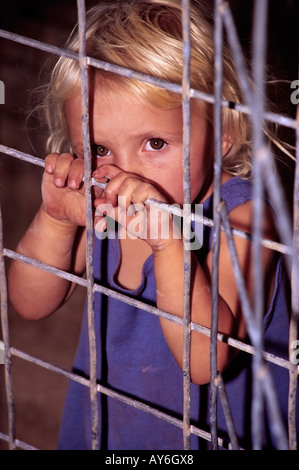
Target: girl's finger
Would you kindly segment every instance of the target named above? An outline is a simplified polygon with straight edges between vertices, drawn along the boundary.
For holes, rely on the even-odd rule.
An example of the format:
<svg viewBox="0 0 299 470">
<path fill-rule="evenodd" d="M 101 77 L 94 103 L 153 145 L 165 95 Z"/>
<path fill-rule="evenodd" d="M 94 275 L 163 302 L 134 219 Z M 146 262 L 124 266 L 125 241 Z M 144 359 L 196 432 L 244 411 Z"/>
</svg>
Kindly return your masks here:
<svg viewBox="0 0 299 470">
<path fill-rule="evenodd" d="M 111 204 L 116 205 L 117 203 L 117 192 L 118 184 L 114 180 L 119 174 L 123 173 L 121 169 L 112 165 L 102 165 L 95 170 L 92 175 L 95 181 L 101 183 L 106 182 L 107 184 L 105 190 L 100 192 L 101 196 L 105 197 Z M 96 191 L 96 195 L 99 195 L 99 191 Z"/>
<path fill-rule="evenodd" d="M 74 158 L 71 154 L 65 153 L 58 156 L 60 157 L 57 158 L 53 174 L 54 178 L 54 182 L 55 186 L 60 187 L 66 186 L 65 185 L 67 180 L 70 167 L 74 160 Z"/>
<path fill-rule="evenodd" d="M 79 158 L 77 158 L 73 160 L 69 169 L 68 175 L 68 179 L 67 184 L 70 189 L 78 189 L 82 183 L 83 178 L 84 174 L 84 163 L 83 159 Z"/>
<path fill-rule="evenodd" d="M 93 177 L 96 179 L 105 178 L 109 180 L 110 180 L 117 176 L 118 174 L 124 172 L 121 169 L 113 165 L 100 165 L 93 173 Z"/>
<path fill-rule="evenodd" d="M 47 155 L 45 159 L 45 172 L 49 174 L 53 174 L 56 164 L 56 162 L 59 156 L 59 153 L 52 153 L 48 155 Z"/>
</svg>

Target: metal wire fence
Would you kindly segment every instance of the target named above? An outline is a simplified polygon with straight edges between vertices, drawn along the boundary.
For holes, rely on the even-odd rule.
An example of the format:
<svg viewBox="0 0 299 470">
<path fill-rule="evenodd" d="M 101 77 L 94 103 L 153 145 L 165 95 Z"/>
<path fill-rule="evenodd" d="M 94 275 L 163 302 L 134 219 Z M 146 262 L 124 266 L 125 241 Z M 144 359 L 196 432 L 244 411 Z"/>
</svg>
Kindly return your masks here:
<svg viewBox="0 0 299 470">
<path fill-rule="evenodd" d="M 32 449 L 31 444 L 17 440 L 16 432 L 13 388 L 12 381 L 12 356 L 18 357 L 77 382 L 89 388 L 92 413 L 92 449 L 98 449 L 99 422 L 97 394 L 104 394 L 166 421 L 182 429 L 185 450 L 189 450 L 191 433 L 211 442 L 213 450 L 223 444 L 217 433 L 217 398 L 219 394 L 227 424 L 232 449 L 239 448 L 222 377 L 217 370 L 217 341 L 224 341 L 233 347 L 253 355 L 254 387 L 253 410 L 253 447 L 261 448 L 260 424 L 261 401 L 266 400 L 270 408 L 270 419 L 279 447 L 295 449 L 297 440 L 295 423 L 298 364 L 266 352 L 263 348 L 262 307 L 263 302 L 261 261 L 261 247 L 265 246 L 283 255 L 292 287 L 292 315 L 290 327 L 290 344 L 297 339 L 298 327 L 299 291 L 298 287 L 299 175 L 296 168 L 294 196 L 294 223 L 290 217 L 282 185 L 274 168 L 272 155 L 264 143 L 263 126 L 264 119 L 292 129 L 296 131 L 296 158 L 299 159 L 299 120 L 266 111 L 264 101 L 265 63 L 267 12 L 267 0 L 255 1 L 253 36 L 253 64 L 255 91 L 250 86 L 242 52 L 229 4 L 221 0 L 215 0 L 215 94 L 211 95 L 190 88 L 190 55 L 189 0 L 182 0 L 183 14 L 184 71 L 181 85 L 171 83 L 86 56 L 85 32 L 85 0 L 77 0 L 80 44 L 79 54 L 0 29 L 0 37 L 60 56 L 79 61 L 81 74 L 82 94 L 82 121 L 83 125 L 85 200 L 87 227 L 86 277 L 82 278 L 19 254 L 4 247 L 2 219 L 0 208 L 0 262 L 1 318 L 4 348 L 5 383 L 8 409 L 8 435 L 0 433 L 0 438 L 9 442 L 9 448 Z M 94 234 L 92 207 L 92 188 L 93 184 L 89 135 L 88 88 L 87 69 L 88 65 L 149 83 L 183 95 L 183 128 L 184 150 L 183 158 L 185 204 L 190 204 L 190 100 L 194 98 L 214 104 L 215 126 L 214 204 L 213 220 L 200 216 L 200 222 L 213 228 L 213 259 L 212 282 L 213 300 L 211 329 L 192 323 L 190 316 L 190 289 L 191 269 L 190 252 L 186 243 L 184 253 L 184 315 L 182 319 L 95 283 L 92 262 Z M 98 384 L 97 377 L 94 296 L 96 292 L 113 297 L 160 317 L 166 318 L 181 325 L 184 330 L 184 357 L 183 366 L 184 388 L 184 412 L 182 421 L 145 404 Z M 90 379 L 84 378 L 26 353 L 11 346 L 8 313 L 7 283 L 5 269 L 5 258 L 15 259 L 54 274 L 86 288 L 87 296 L 90 352 Z M 221 174 L 222 108 L 233 106 L 238 111 L 249 115 L 252 125 L 254 148 L 254 208 L 253 255 L 255 270 L 255 304 L 251 305 L 240 268 L 234 243 L 234 237 L 252 238 L 247 233 L 231 228 L 226 207 L 220 196 Z M 220 231 L 226 234 L 243 312 L 246 322 L 251 345 L 218 333 L 218 284 Z M 189 360 L 191 331 L 197 331 L 211 337 L 211 406 L 210 416 L 211 428 L 209 433 L 190 424 L 190 367 Z M 227 36 L 232 51 L 244 98 L 244 104 L 231 103 L 222 99 L 222 54 L 224 31 Z M 269 361 L 289 370 L 289 429 L 284 430 L 268 365 Z M 281 243 L 262 238 L 263 190 L 267 190 L 279 222 L 277 227 Z M 45 161 L 0 144 L 0 152 L 3 158 L 9 156 L 43 167 Z M 189 224 L 192 214 L 184 218 L 184 223 Z"/>
</svg>

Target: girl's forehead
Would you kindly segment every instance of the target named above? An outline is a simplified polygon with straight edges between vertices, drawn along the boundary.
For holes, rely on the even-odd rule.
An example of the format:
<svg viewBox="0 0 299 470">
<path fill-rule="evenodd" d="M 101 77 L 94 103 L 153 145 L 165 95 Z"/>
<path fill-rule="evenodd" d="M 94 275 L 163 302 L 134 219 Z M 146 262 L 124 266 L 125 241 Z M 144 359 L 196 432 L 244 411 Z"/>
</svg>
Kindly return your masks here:
<svg viewBox="0 0 299 470">
<path fill-rule="evenodd" d="M 144 96 L 141 95 L 122 81 L 122 77 L 110 73 L 95 71 L 90 75 L 89 86 L 90 116 L 94 126 L 99 119 L 102 124 L 104 120 L 111 121 L 116 115 L 125 116 L 124 126 L 126 121 L 133 115 L 140 120 L 134 122 L 136 127 L 141 121 L 144 126 L 148 119 L 148 124 L 156 122 L 164 128 L 173 127 L 174 123 L 177 130 L 182 123 L 182 106 L 170 107 L 161 107 L 150 99 L 150 92 Z M 69 126 L 74 124 L 74 120 L 78 121 L 76 128 L 81 122 L 81 92 L 79 88 L 76 88 L 72 97 L 65 103 L 66 117 Z M 200 117 L 200 121 L 206 121 L 206 116 L 194 101 L 191 102 L 191 112 L 193 116 Z M 155 93 L 154 89 L 151 93 Z"/>
<path fill-rule="evenodd" d="M 156 121 L 163 128 L 173 127 L 174 123 L 176 129 L 183 124 L 182 119 L 182 107 L 164 109 L 142 98 L 131 90 L 126 87 L 114 77 L 104 76 L 100 73 L 96 73 L 93 80 L 90 83 L 89 91 L 90 105 L 90 118 L 94 121 L 93 126 L 98 120 L 102 123 L 105 121 L 113 119 L 116 114 L 120 116 L 125 116 L 124 126 L 127 121 L 131 120 L 133 114 L 137 120 L 133 122 L 137 128 L 141 123 L 145 126 L 147 122 L 150 124 Z M 77 127 L 81 125 L 82 104 L 80 89 L 76 89 L 74 94 L 65 104 L 65 111 L 68 127 Z M 201 127 L 206 120 L 204 114 L 196 107 L 192 105 L 191 110 L 192 114 L 196 119 L 200 118 Z"/>
<path fill-rule="evenodd" d="M 181 108 L 182 102 L 181 96 L 167 90 L 136 79 L 122 76 L 115 73 L 108 72 L 96 71 L 91 84 L 91 93 L 93 97 L 110 94 L 110 96 L 120 96 L 131 101 L 138 101 L 147 106 L 151 106 L 158 109 L 170 109 Z"/>
<path fill-rule="evenodd" d="M 120 77 L 115 74 L 108 73 L 102 72 L 95 72 L 91 81 L 90 85 L 90 89 L 95 93 L 100 93 L 107 92 L 108 90 L 118 93 L 116 92 L 128 93 L 128 91 L 123 85 L 121 81 L 121 77 Z"/>
</svg>

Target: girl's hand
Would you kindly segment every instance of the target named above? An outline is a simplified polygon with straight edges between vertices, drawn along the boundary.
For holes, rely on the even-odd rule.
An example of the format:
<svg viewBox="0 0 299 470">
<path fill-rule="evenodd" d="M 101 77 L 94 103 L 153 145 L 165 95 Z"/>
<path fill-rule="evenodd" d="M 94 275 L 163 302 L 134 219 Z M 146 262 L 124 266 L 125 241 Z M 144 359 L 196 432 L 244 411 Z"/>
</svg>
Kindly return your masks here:
<svg viewBox="0 0 299 470">
<path fill-rule="evenodd" d="M 96 208 L 95 229 L 99 231 L 105 230 L 106 226 L 105 215 L 118 222 L 125 231 L 125 237 L 143 239 L 154 250 L 162 250 L 174 237 L 179 238 L 179 234 L 178 229 L 175 230 L 171 214 L 164 211 L 160 210 L 152 205 L 144 204 L 147 199 L 154 199 L 161 202 L 168 202 L 162 192 L 151 182 L 137 175 L 123 171 L 117 167 L 112 165 L 102 165 L 93 173 L 93 177 L 98 181 L 102 182 L 104 178 L 109 179 L 106 188 L 99 197 L 97 197 L 94 204 Z"/>
<path fill-rule="evenodd" d="M 46 213 L 55 219 L 62 221 L 69 222 L 76 225 L 85 226 L 86 224 L 84 200 L 84 190 L 82 182 L 84 171 L 84 164 L 83 159 L 75 158 L 70 154 L 66 153 L 60 154 L 54 153 L 47 156 L 45 162 L 45 171 L 43 176 L 42 187 L 43 207 Z"/>
</svg>

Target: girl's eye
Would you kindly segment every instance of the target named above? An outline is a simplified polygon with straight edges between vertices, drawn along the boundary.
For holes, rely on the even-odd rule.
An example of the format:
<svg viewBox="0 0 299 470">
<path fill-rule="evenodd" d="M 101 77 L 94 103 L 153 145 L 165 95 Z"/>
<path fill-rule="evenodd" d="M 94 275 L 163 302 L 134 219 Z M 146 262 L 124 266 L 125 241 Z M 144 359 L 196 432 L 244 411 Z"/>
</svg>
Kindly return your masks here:
<svg viewBox="0 0 299 470">
<path fill-rule="evenodd" d="M 95 150 L 96 156 L 101 157 L 110 155 L 110 150 L 104 146 L 102 145 L 96 145 L 94 146 Z"/>
<path fill-rule="evenodd" d="M 161 150 L 168 145 L 167 144 L 163 139 L 155 138 L 153 138 L 148 141 L 147 142 L 145 148 L 147 150 L 157 150 L 155 151 Z"/>
</svg>

